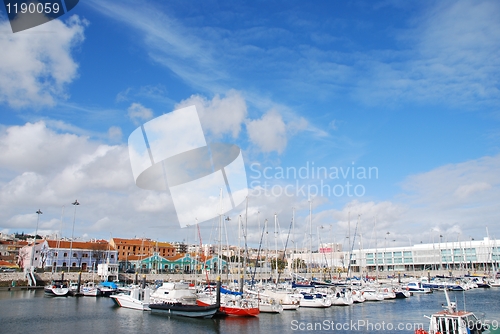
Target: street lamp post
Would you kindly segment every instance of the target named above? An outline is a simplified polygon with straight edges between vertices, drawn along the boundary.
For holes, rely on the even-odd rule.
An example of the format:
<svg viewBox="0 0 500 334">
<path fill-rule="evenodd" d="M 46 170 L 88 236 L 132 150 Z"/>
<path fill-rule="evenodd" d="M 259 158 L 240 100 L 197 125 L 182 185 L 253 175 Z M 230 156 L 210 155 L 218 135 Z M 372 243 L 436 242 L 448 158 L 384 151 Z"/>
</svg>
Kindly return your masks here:
<svg viewBox="0 0 500 334">
<path fill-rule="evenodd" d="M 73 222 L 71 239 L 70 244 L 70 250 L 68 268 L 68 272 L 70 271 L 72 263 L 71 264 L 72 255 L 73 257 L 72 250 L 74 235 L 74 230 L 76 218 L 76 207 L 81 204 L 76 200 L 72 204 L 74 207 L 74 218 Z"/>
<path fill-rule="evenodd" d="M 32 273 L 34 270 L 34 257 L 36 244 L 36 240 L 38 231 L 39 221 L 40 215 L 43 214 L 40 209 L 37 212 L 36 210 L 37 216 L 37 222 L 35 235 L 33 244 L 31 257 L 30 262 L 30 269 Z"/>
</svg>

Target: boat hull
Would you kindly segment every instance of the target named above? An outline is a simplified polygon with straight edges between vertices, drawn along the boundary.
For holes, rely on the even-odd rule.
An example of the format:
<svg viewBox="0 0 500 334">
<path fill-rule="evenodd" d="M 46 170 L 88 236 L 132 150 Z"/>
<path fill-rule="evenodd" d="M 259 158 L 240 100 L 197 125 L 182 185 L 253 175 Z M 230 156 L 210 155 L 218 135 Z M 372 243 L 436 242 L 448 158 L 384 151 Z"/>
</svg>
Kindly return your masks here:
<svg viewBox="0 0 500 334">
<path fill-rule="evenodd" d="M 67 296 L 69 293 L 69 288 L 61 288 L 45 287 L 44 290 L 45 294 L 50 296 L 59 297 Z"/>
<path fill-rule="evenodd" d="M 240 307 L 234 306 L 220 305 L 219 311 L 218 315 L 223 316 L 229 316 L 248 317 L 257 316 L 260 312 L 259 308 L 257 307 Z M 197 302 L 196 300 L 197 305 L 203 306 L 207 306 L 211 305 L 207 303 L 198 299 Z"/>
<path fill-rule="evenodd" d="M 112 295 L 108 297 L 112 298 L 115 304 L 121 307 L 139 310 L 144 311 L 150 310 L 149 305 L 149 303 L 134 298 L 129 295 L 119 294 L 115 295 Z"/>
<path fill-rule="evenodd" d="M 180 316 L 184 317 L 197 318 L 212 318 L 219 309 L 217 305 L 204 306 L 194 305 L 172 304 L 168 303 L 163 303 L 161 304 L 150 304 L 149 307 L 152 313 L 167 315 Z"/>
</svg>

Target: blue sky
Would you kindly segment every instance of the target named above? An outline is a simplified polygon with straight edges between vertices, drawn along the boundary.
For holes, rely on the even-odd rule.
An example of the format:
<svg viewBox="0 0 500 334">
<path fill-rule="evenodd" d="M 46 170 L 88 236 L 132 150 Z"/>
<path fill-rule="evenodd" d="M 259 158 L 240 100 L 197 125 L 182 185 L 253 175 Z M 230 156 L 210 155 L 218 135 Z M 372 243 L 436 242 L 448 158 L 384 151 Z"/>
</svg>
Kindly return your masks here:
<svg viewBox="0 0 500 334">
<path fill-rule="evenodd" d="M 75 235 L 82 238 L 118 236 L 151 238 L 169 241 L 194 240 L 195 233 L 172 223 L 175 212 L 168 194 L 145 191 L 135 186 L 128 159 L 127 140 L 131 132 L 146 121 L 185 106 L 196 104 L 207 140 L 234 143 L 241 147 L 251 187 L 248 221 L 250 242 L 256 244 L 260 238 L 259 226 L 267 219 L 273 222 L 275 212 L 285 235 L 294 210 L 298 245 L 308 232 L 309 197 L 312 201 L 314 230 L 333 229 L 334 241 L 345 243 L 350 217 L 352 234 L 357 216 L 361 215 L 358 231 L 369 247 L 389 234 L 394 244 L 436 240 L 479 239 L 486 236 L 486 226 L 492 238 L 500 237 L 496 208 L 500 198 L 499 111 L 500 33 L 500 5 L 494 1 L 459 2 L 403 1 L 304 2 L 296 1 L 253 2 L 179 1 L 84 1 L 58 20 L 12 35 L 4 11 L 0 12 L 0 150 L 0 232 L 35 232 L 37 208 L 43 210 L 40 229 L 45 233 L 70 234 L 72 221 L 76 215 Z M 330 171 L 356 168 L 355 178 L 256 178 L 258 169 L 277 173 L 280 169 L 297 170 L 306 166 L 324 167 Z M 305 194 L 296 188 L 322 186 L 337 190 L 336 194 Z M 235 235 L 237 217 L 245 212 L 244 206 L 230 212 L 229 235 Z M 201 224 L 204 241 L 212 240 L 213 221 Z M 358 177 L 357 171 L 370 168 L 378 173 L 370 178 Z M 358 187 L 358 195 L 348 196 L 346 182 Z M 275 191 L 265 195 L 260 187 L 266 180 Z M 294 189 L 294 197 L 277 193 L 288 185 Z M 71 204 L 76 197 L 82 204 L 75 213 Z"/>
</svg>

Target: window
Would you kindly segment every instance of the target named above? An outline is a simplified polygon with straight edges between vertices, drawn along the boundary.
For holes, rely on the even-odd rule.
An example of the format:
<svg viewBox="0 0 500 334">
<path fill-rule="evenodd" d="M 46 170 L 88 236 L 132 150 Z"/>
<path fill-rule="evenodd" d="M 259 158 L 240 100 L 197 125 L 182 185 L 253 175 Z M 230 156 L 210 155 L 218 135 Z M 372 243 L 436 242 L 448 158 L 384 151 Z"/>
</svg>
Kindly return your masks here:
<svg viewBox="0 0 500 334">
<path fill-rule="evenodd" d="M 66 257 L 67 257 L 68 254 L 65 252 L 63 256 Z"/>
</svg>

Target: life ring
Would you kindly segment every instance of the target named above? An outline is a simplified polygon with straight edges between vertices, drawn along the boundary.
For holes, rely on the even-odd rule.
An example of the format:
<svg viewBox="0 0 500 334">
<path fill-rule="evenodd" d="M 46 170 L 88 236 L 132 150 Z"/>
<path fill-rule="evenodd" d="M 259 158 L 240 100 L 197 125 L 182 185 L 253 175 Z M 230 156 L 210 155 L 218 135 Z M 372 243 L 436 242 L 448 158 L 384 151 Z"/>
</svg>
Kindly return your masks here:
<svg viewBox="0 0 500 334">
<path fill-rule="evenodd" d="M 415 332 L 415 334 L 428 334 L 427 331 L 423 330 L 425 329 L 419 328 L 421 329 L 417 329 Z M 436 334 L 440 334 L 438 331 Z"/>
<path fill-rule="evenodd" d="M 387 287 L 385 290 L 384 288 L 384 292 L 388 292 L 388 291 Z"/>
</svg>

